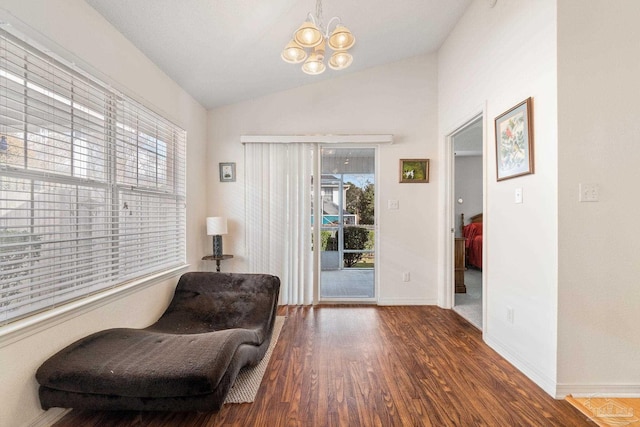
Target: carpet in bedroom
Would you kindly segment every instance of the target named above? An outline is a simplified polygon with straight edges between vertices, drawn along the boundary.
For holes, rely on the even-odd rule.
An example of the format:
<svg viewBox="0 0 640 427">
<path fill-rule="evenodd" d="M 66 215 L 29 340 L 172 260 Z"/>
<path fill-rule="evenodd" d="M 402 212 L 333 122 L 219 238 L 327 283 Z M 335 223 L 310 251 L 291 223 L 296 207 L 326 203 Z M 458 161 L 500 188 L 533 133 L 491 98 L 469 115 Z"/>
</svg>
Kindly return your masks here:
<svg viewBox="0 0 640 427">
<path fill-rule="evenodd" d="M 479 329 L 482 330 L 482 271 L 470 268 L 465 271 L 465 284 L 467 289 L 467 293 L 455 293 L 455 299 L 454 310 L 463 317 Z"/>
</svg>

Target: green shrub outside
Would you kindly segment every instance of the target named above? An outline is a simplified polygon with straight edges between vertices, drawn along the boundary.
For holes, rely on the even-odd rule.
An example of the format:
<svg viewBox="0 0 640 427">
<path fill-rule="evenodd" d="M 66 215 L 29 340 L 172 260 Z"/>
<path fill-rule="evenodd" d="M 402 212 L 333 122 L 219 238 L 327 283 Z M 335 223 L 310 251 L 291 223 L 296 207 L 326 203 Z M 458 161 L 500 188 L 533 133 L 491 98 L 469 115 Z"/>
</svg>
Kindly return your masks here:
<svg viewBox="0 0 640 427">
<path fill-rule="evenodd" d="M 344 242 L 345 250 L 364 250 L 369 239 L 369 230 L 361 227 L 344 227 Z M 347 268 L 351 267 L 363 258 L 363 253 L 344 253 L 344 263 Z"/>
</svg>

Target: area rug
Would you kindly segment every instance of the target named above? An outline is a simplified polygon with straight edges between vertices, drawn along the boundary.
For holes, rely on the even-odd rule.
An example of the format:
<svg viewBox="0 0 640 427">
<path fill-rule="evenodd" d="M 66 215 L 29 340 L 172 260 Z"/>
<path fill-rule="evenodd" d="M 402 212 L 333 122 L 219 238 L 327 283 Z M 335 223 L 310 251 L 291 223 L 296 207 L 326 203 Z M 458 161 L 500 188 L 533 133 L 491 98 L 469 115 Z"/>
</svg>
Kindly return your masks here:
<svg viewBox="0 0 640 427">
<path fill-rule="evenodd" d="M 569 395 L 565 399 L 597 425 L 601 427 L 636 426 L 640 426 L 640 399 L 628 398 L 614 398 L 592 397 L 575 398 Z"/>
<path fill-rule="evenodd" d="M 249 403 L 254 401 L 271 356 L 279 337 L 280 332 L 283 326 L 285 320 L 285 316 L 277 316 L 275 320 L 274 327 L 270 344 L 264 357 L 260 363 L 253 367 L 246 367 L 241 370 L 238 375 L 233 386 L 226 397 L 225 404 L 230 403 Z"/>
</svg>

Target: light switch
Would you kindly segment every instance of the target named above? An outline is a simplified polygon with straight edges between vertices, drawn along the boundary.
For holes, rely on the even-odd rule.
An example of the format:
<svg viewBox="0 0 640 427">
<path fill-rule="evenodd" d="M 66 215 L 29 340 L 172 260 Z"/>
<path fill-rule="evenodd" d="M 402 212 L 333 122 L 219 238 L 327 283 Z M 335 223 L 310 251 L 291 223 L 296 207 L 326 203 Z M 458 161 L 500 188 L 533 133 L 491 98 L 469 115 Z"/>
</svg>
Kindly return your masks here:
<svg viewBox="0 0 640 427">
<path fill-rule="evenodd" d="M 399 201 L 397 200 L 388 200 L 388 209 L 392 210 L 396 210 L 399 209 Z"/>
<path fill-rule="evenodd" d="M 523 189 L 521 188 L 516 188 L 515 190 L 514 197 L 514 201 L 516 204 L 520 204 L 523 203 Z"/>
</svg>

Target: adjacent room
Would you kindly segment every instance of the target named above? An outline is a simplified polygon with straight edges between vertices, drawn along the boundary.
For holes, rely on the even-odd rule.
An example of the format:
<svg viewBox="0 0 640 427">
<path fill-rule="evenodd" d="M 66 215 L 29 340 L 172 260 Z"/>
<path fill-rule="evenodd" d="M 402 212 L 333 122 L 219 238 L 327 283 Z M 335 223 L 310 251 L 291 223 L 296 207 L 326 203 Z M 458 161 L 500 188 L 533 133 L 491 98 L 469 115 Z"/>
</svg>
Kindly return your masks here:
<svg viewBox="0 0 640 427">
<path fill-rule="evenodd" d="M 147 425 L 205 426 L 234 425 L 607 425 L 608 417 L 635 423 L 632 402 L 611 399 L 640 397 L 640 334 L 635 333 L 640 302 L 638 242 L 620 232 L 622 224 L 633 224 L 640 205 L 633 197 L 640 151 L 640 107 L 633 95 L 640 92 L 640 3 L 635 0 L 407 0 L 403 2 L 314 0 L 233 1 L 203 0 L 0 0 L 0 318 L 1 424 L 10 426 Z"/>
<path fill-rule="evenodd" d="M 452 143 L 451 148 L 454 154 L 454 170 L 453 188 L 455 212 L 454 218 L 458 223 L 455 228 L 454 259 L 454 287 L 455 291 L 454 310 L 478 328 L 482 330 L 482 251 L 484 246 L 483 239 L 483 125 L 482 118 L 477 118 L 454 133 L 451 139 Z"/>
</svg>

